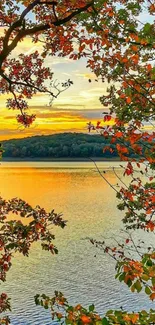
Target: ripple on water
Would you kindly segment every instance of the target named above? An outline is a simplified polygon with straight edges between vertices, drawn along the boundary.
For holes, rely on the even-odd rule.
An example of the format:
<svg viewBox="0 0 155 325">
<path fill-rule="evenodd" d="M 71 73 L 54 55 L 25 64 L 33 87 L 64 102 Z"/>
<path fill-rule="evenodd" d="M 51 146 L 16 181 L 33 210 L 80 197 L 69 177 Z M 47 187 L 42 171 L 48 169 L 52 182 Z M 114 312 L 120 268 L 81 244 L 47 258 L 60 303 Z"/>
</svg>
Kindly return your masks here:
<svg viewBox="0 0 155 325">
<path fill-rule="evenodd" d="M 62 291 L 66 296 L 71 304 L 81 303 L 85 306 L 95 303 L 97 311 L 103 314 L 107 309 L 124 307 L 124 309 L 133 310 L 143 309 L 151 306 L 151 302 L 146 302 L 146 297 L 143 293 L 137 294 L 131 294 L 126 286 L 117 282 L 114 278 L 115 272 L 115 262 L 107 256 L 92 246 L 85 238 L 90 237 L 97 238 L 102 240 L 106 237 L 116 236 L 120 228 L 122 214 L 116 208 L 117 202 L 113 191 L 94 170 L 88 168 L 80 170 L 74 164 L 73 169 L 49 169 L 49 166 L 43 169 L 33 163 L 28 165 L 29 169 L 19 168 L 16 164 L 16 171 L 9 167 L 5 168 L 0 168 L 0 180 L 3 187 L 0 194 L 5 198 L 18 197 L 24 199 L 34 206 L 38 203 L 49 211 L 53 206 L 58 213 L 63 211 L 64 217 L 68 222 L 66 229 L 62 230 L 57 228 L 53 229 L 56 236 L 56 244 L 59 248 L 59 252 L 58 256 L 52 256 L 47 252 L 43 252 L 38 244 L 33 245 L 29 258 L 17 254 L 13 262 L 12 268 L 8 273 L 7 279 L 6 283 L 1 285 L 1 291 L 5 290 L 12 299 L 11 325 L 47 325 L 56 324 L 56 322 L 52 323 L 49 311 L 35 305 L 33 296 L 37 293 L 46 293 L 52 296 L 55 290 Z M 114 186 L 118 181 L 112 170 L 106 170 L 106 177 Z M 107 162 L 101 166 L 104 170 L 108 168 Z M 117 171 L 121 177 L 121 169 Z M 16 185 L 10 188 L 10 184 Z"/>
</svg>

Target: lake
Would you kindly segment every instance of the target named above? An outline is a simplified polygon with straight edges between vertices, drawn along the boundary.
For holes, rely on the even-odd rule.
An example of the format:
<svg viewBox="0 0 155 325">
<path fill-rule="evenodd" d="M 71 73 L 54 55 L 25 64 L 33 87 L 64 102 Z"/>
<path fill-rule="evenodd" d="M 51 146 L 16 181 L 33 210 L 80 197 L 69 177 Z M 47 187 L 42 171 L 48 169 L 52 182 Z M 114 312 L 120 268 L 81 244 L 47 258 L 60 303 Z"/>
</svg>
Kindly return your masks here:
<svg viewBox="0 0 155 325">
<path fill-rule="evenodd" d="M 63 292 L 71 304 L 81 303 L 85 306 L 94 303 L 98 312 L 102 314 L 109 309 L 122 307 L 131 311 L 146 308 L 151 306 L 151 303 L 146 301 L 146 297 L 143 293 L 137 294 L 131 294 L 126 286 L 120 283 L 114 278 L 115 272 L 115 261 L 101 251 L 93 247 L 85 237 L 92 237 L 98 239 L 113 237 L 119 234 L 120 229 L 122 226 L 121 219 L 124 214 L 116 209 L 117 201 L 115 197 L 115 193 L 101 177 L 92 162 L 13 162 L 1 162 L 0 171 L 0 178 L 1 186 L 0 195 L 5 198 L 19 197 L 25 200 L 29 203 L 34 206 L 38 204 L 48 210 L 52 210 L 54 208 L 57 213 L 62 212 L 64 219 L 68 220 L 66 229 L 53 228 L 53 232 L 56 236 L 55 243 L 59 250 L 59 254 L 54 256 L 47 252 L 41 250 L 39 243 L 34 244 L 28 258 L 17 253 L 14 259 L 12 268 L 8 273 L 6 283 L 1 285 L 1 292 L 6 292 L 12 299 L 11 325 L 48 325 L 52 323 L 49 311 L 46 311 L 40 307 L 35 306 L 33 297 L 37 293 L 46 293 L 52 296 L 55 290 Z M 123 172 L 119 162 L 97 162 L 101 172 L 105 171 L 104 175 L 110 183 L 115 186 L 119 182 L 112 169 L 114 165 L 120 178 Z"/>
</svg>

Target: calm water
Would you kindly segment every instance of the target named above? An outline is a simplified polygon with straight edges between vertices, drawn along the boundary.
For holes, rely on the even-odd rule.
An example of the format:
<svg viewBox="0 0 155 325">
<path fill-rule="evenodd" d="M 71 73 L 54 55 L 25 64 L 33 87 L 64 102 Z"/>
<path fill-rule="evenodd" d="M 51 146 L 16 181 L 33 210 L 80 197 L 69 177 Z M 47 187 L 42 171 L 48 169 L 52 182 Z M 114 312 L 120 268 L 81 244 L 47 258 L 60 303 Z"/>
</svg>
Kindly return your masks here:
<svg viewBox="0 0 155 325">
<path fill-rule="evenodd" d="M 7 276 L 7 282 L 1 285 L 1 291 L 5 291 L 12 299 L 12 310 L 11 319 L 13 325 L 47 325 L 52 324 L 49 312 L 35 306 L 33 297 L 37 293 L 46 293 L 52 296 L 55 289 L 63 292 L 72 304 L 80 303 L 86 306 L 90 304 L 95 303 L 97 309 L 101 314 L 108 309 L 122 307 L 131 310 L 143 309 L 150 304 L 146 300 L 146 296 L 142 294 L 131 294 L 125 285 L 119 283 L 114 279 L 115 269 L 115 262 L 100 251 L 94 248 L 85 238 L 88 236 L 100 239 L 113 236 L 118 233 L 121 226 L 121 213 L 116 208 L 117 201 L 114 192 L 103 180 L 95 170 L 93 163 L 73 163 L 69 162 L 57 163 L 59 162 L 52 163 L 48 162 L 18 163 L 2 162 L 0 169 L 1 195 L 6 198 L 19 197 L 27 201 L 34 206 L 39 204 L 49 210 L 54 208 L 56 212 L 63 212 L 64 219 L 68 221 L 67 227 L 64 230 L 56 228 L 52 229 L 56 236 L 56 243 L 59 250 L 58 256 L 52 256 L 47 252 L 41 250 L 39 243 L 33 245 L 29 258 L 24 257 L 18 254 L 14 260 L 13 265 Z M 118 181 L 111 168 L 114 165 L 117 169 L 117 173 L 121 176 L 122 172 L 119 166 L 119 161 L 113 164 L 108 162 L 98 162 L 99 169 L 106 171 L 106 178 L 115 186 Z"/>
</svg>

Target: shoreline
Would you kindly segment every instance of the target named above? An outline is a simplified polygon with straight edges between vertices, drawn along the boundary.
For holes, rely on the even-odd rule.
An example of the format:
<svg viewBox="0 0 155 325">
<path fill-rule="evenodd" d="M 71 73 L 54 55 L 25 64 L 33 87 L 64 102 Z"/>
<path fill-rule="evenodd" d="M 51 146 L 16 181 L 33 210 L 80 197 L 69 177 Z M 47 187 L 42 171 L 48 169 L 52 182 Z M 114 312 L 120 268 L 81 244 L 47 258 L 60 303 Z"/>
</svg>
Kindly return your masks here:
<svg viewBox="0 0 155 325">
<path fill-rule="evenodd" d="M 117 162 L 115 161 L 121 162 L 120 158 L 118 157 L 112 159 L 110 158 L 95 157 L 87 158 L 11 158 L 13 157 L 9 158 L 6 157 L 1 159 L 0 163 L 5 162 L 91 162 L 92 160 L 96 161 L 109 162 Z"/>
</svg>

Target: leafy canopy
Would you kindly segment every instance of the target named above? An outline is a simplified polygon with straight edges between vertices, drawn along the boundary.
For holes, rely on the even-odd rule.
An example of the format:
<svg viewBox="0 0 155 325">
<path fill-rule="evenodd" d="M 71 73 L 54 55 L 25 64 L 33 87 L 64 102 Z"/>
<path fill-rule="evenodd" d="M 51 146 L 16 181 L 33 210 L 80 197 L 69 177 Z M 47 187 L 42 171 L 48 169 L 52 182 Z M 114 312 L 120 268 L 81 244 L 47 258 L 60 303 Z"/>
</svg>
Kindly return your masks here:
<svg viewBox="0 0 155 325">
<path fill-rule="evenodd" d="M 69 0 L 51 1 L 47 0 L 23 1 L 2 0 L 0 6 L 0 25 L 3 32 L 0 38 L 0 85 L 1 93 L 11 93 L 12 97 L 7 102 L 8 107 L 18 110 L 17 120 L 25 126 L 30 125 L 36 117 L 27 113 L 27 99 L 31 98 L 37 92 L 47 92 L 54 98 L 71 85 L 70 79 L 60 89 L 53 83 L 53 73 L 45 64 L 45 57 L 50 56 L 66 56 L 74 60 L 85 58 L 87 66 L 95 73 L 97 78 L 109 83 L 106 91 L 100 99 L 104 107 L 103 120 L 107 123 L 107 128 L 99 121 L 96 126 L 89 123 L 89 130 L 95 130 L 108 139 L 111 145 L 116 144 L 117 151 L 121 159 L 128 161 L 123 174 L 131 178 L 129 186 L 116 174 L 120 183 L 120 190 L 112 186 L 120 202 L 118 208 L 124 211 L 123 223 L 127 232 L 125 243 L 118 242 L 115 247 L 108 247 L 106 243 L 91 239 L 91 243 L 101 248 L 116 260 L 116 278 L 123 282 L 134 292 L 144 291 L 151 300 L 155 300 L 155 250 L 154 245 L 149 245 L 140 239 L 140 243 L 135 243 L 129 230 L 138 232 L 140 230 L 154 235 L 155 225 L 154 213 L 155 209 L 155 188 L 154 177 L 151 173 L 155 166 L 155 134 L 153 130 L 155 113 L 155 69 L 154 65 L 155 53 L 155 26 L 153 22 L 153 17 L 155 13 L 155 5 L 153 1 L 135 0 L 131 1 L 125 0 L 109 0 L 79 1 Z M 136 313 L 129 313 L 122 311 L 110 311 L 103 317 L 96 314 L 94 307 L 90 306 L 88 310 L 79 305 L 74 307 L 69 306 L 62 294 L 56 292 L 55 297 L 51 299 L 45 295 L 36 298 L 36 303 L 52 309 L 53 317 L 67 324 L 86 324 L 107 325 L 116 324 L 129 325 L 133 324 L 142 325 L 155 323 L 155 315 L 153 310 Z M 34 43 L 42 42 L 43 50 L 27 55 L 22 54 L 17 58 L 13 58 L 13 51 L 25 37 L 30 37 Z M 130 147 L 135 154 L 141 156 L 139 160 L 129 158 Z M 149 21 L 143 22 L 141 18 L 145 13 Z M 62 313 L 55 312 L 55 307 L 62 307 Z M 3 299 L 8 303 L 4 293 L 0 300 L 3 307 Z M 108 126 L 109 120 L 113 120 L 113 127 Z M 147 128 L 148 124 L 152 129 L 150 133 Z M 127 254 L 131 250 L 135 254 Z M 108 182 L 106 178 L 102 174 L 103 179 Z M 135 165 L 139 172 L 135 172 Z"/>
</svg>

